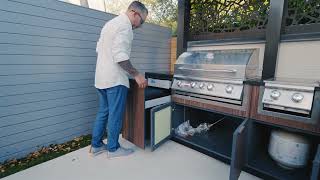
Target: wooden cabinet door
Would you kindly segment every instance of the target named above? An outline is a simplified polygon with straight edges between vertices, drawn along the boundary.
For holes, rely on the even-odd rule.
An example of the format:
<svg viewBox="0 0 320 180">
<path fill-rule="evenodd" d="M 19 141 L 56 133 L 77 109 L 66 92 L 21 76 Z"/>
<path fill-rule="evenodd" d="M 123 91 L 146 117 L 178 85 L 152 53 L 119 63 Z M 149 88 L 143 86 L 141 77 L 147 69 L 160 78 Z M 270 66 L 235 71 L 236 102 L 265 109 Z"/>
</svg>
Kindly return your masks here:
<svg viewBox="0 0 320 180">
<path fill-rule="evenodd" d="M 135 81 L 130 81 L 130 88 L 128 93 L 126 107 L 125 116 L 123 124 L 123 129 L 122 131 L 123 137 L 137 146 L 143 149 L 145 148 L 145 119 L 144 104 L 145 100 L 144 89 L 139 88 Z"/>
<path fill-rule="evenodd" d="M 230 175 L 229 179 L 232 180 L 237 180 L 239 177 L 241 173 L 242 169 L 245 165 L 246 161 L 246 157 L 247 137 L 249 120 L 246 120 L 242 122 L 242 123 L 236 130 L 233 135 L 232 154 L 232 156 L 230 168 Z"/>
</svg>

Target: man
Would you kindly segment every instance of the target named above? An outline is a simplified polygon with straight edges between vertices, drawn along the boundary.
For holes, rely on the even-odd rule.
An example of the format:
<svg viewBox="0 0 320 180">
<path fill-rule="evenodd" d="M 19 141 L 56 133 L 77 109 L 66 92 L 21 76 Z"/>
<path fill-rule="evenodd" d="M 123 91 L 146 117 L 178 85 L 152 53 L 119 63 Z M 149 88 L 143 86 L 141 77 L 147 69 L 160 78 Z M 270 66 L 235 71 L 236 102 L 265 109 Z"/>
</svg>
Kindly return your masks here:
<svg viewBox="0 0 320 180">
<path fill-rule="evenodd" d="M 125 13 L 120 15 L 109 21 L 103 26 L 96 50 L 98 54 L 95 77 L 95 87 L 97 88 L 99 97 L 99 108 L 93 129 L 92 137 L 91 152 L 95 155 L 107 150 L 109 158 L 129 155 L 134 152 L 132 149 L 128 149 L 121 147 L 118 141 L 119 135 L 121 130 L 127 94 L 129 86 L 128 74 L 134 78 L 140 88 L 144 88 L 148 85 L 143 75 L 138 72 L 132 65 L 129 60 L 133 35 L 132 29 L 139 28 L 146 20 L 148 13 L 147 9 L 141 2 L 135 1 L 130 4 L 130 5 Z M 106 127 L 107 123 L 107 137 L 108 141 L 107 146 L 102 142 Z"/>
</svg>

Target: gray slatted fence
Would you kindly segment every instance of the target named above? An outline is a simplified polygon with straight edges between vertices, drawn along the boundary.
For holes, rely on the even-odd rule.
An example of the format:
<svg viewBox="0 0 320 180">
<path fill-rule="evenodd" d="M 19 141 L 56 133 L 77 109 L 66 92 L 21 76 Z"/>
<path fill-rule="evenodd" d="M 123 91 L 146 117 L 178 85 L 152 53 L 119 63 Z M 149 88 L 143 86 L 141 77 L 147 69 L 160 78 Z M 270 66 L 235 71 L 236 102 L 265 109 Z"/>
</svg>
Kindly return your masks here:
<svg viewBox="0 0 320 180">
<path fill-rule="evenodd" d="M 73 137 L 90 133 L 98 104 L 95 90 L 93 86 L 96 58 L 95 47 L 101 29 L 105 22 L 111 19 L 114 15 L 101 12 L 53 0 L 0 0 L 0 7 L 0 162 L 13 158 L 18 158 L 41 147 L 54 143 L 60 143 L 72 139 Z M 145 24 L 143 28 L 135 31 L 131 59 L 134 65 L 141 71 L 170 71 L 170 48 L 169 43 L 171 35 L 170 29 L 151 24 Z"/>
</svg>

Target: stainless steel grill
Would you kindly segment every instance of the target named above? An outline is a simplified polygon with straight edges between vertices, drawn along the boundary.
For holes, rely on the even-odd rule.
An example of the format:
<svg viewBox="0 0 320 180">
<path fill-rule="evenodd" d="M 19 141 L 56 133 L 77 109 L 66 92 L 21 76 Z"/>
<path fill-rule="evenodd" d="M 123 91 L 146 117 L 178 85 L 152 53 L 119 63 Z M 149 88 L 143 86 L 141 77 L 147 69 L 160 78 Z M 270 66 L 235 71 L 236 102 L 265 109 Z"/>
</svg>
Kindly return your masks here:
<svg viewBox="0 0 320 180">
<path fill-rule="evenodd" d="M 244 96 L 244 81 L 251 79 L 255 79 L 260 78 L 259 70 L 258 49 L 241 49 L 219 50 L 202 50 L 200 51 L 189 48 L 188 51 L 180 55 L 175 65 L 174 82 L 173 80 L 172 88 L 176 94 L 212 100 L 234 104 L 241 104 Z"/>
</svg>

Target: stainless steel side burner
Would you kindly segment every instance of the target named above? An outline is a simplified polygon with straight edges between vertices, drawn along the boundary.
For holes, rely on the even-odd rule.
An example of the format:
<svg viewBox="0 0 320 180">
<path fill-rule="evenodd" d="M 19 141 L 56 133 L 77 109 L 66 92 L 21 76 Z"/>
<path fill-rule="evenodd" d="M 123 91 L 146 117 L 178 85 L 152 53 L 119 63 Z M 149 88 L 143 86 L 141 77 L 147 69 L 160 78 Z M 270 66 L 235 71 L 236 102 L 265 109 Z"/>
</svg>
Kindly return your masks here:
<svg viewBox="0 0 320 180">
<path fill-rule="evenodd" d="M 315 87 L 319 86 L 319 82 L 315 81 L 301 81 L 294 79 L 278 79 L 274 81 L 265 81 L 265 88 L 262 100 L 263 106 L 266 108 L 275 109 L 284 111 L 288 111 L 298 113 L 309 115 L 312 109 L 312 105 L 314 97 L 314 93 Z"/>
<path fill-rule="evenodd" d="M 320 101 L 319 103 L 320 93 L 315 89 L 320 86 L 320 82 L 317 80 L 304 79 L 286 78 L 276 78 L 274 79 L 265 81 L 265 86 L 260 89 L 261 94 L 260 99 L 260 107 L 259 109 L 260 113 L 274 116 L 287 119 L 296 120 L 308 123 L 317 123 L 316 120 L 320 118 Z"/>
</svg>

